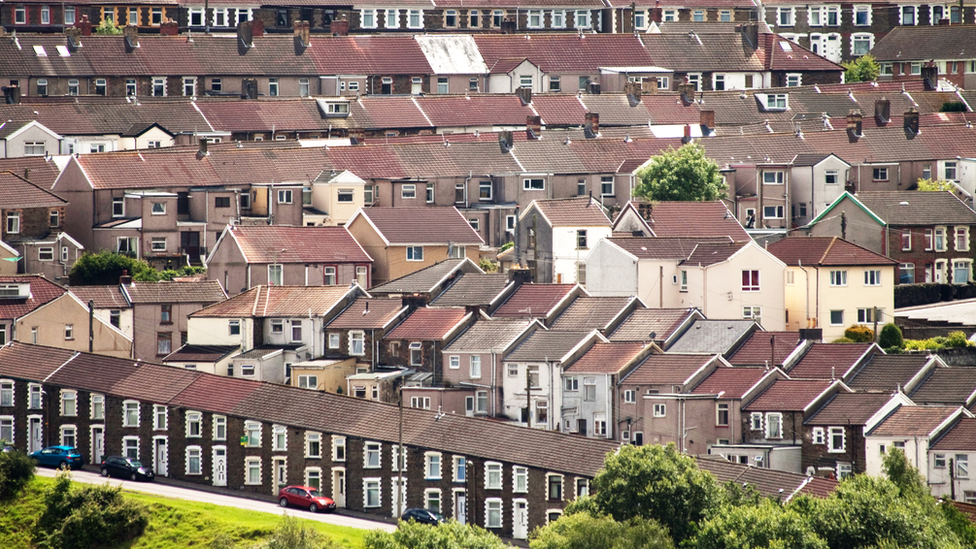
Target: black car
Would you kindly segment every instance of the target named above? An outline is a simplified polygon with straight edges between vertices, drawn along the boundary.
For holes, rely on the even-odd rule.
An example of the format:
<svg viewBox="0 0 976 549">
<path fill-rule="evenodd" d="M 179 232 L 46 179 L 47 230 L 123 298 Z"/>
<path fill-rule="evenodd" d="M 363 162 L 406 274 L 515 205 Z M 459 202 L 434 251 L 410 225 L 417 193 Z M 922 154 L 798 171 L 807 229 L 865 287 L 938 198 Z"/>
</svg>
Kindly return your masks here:
<svg viewBox="0 0 976 549">
<path fill-rule="evenodd" d="M 154 473 L 151 467 L 145 466 L 139 461 L 132 458 L 121 456 L 108 456 L 101 464 L 100 472 L 102 477 L 110 477 L 123 478 L 133 480 L 142 480 L 151 481 L 154 477 Z"/>
<path fill-rule="evenodd" d="M 429 510 L 418 508 L 410 508 L 412 509 L 407 509 L 401 517 L 401 520 L 406 521 L 414 521 L 425 524 L 436 525 L 445 521 L 444 520 L 443 516 L 438 513 Z"/>
</svg>

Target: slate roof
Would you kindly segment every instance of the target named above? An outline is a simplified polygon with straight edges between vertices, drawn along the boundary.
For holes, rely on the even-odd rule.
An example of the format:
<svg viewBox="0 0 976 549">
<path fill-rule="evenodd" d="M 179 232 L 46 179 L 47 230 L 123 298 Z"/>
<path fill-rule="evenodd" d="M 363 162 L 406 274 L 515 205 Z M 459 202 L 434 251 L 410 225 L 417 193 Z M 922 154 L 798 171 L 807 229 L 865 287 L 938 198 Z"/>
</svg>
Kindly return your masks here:
<svg viewBox="0 0 976 549">
<path fill-rule="evenodd" d="M 613 236 L 608 241 L 640 259 L 659 259 L 684 260 L 690 256 L 701 243 L 731 243 L 728 238 L 705 239 L 693 237 L 667 237 Z"/>
<path fill-rule="evenodd" d="M 681 264 L 704 266 L 710 266 L 726 261 L 745 247 L 750 242 L 733 242 L 711 243 L 705 242 L 698 244 L 688 258 L 682 261 Z"/>
<path fill-rule="evenodd" d="M 645 345 L 634 342 L 627 342 L 607 343 L 597 342 L 578 359 L 565 369 L 565 373 L 577 373 L 616 374 L 644 350 Z"/>
<path fill-rule="evenodd" d="M 777 379 L 756 397 L 742 407 L 742 411 L 803 411 L 806 406 L 830 386 L 834 382 L 827 380 L 807 380 Z"/>
<path fill-rule="evenodd" d="M 79 300 L 86 304 L 90 301 L 94 301 L 95 308 L 102 309 L 119 309 L 130 308 L 131 306 L 126 299 L 119 285 L 95 285 L 91 286 L 71 286 L 69 289 L 70 293 L 74 294 Z"/>
<path fill-rule="evenodd" d="M 949 191 L 935 192 L 901 191 L 862 191 L 855 196 L 861 203 L 882 219 L 890 218 L 888 222 L 893 226 L 951 224 L 976 224 L 976 213 Z M 902 202 L 908 202 L 908 206 L 901 205 Z"/>
<path fill-rule="evenodd" d="M 894 355 L 874 354 L 863 366 L 853 373 L 852 377 L 845 384 L 855 391 L 873 391 L 890 393 L 899 387 L 904 388 L 908 381 L 918 374 L 931 357 L 926 355 Z"/>
<path fill-rule="evenodd" d="M 622 311 L 633 301 L 633 297 L 596 297 L 582 296 L 574 300 L 555 320 L 549 328 L 555 331 L 588 331 L 596 329 L 601 331 L 607 327 L 609 323 L 621 315 Z"/>
<path fill-rule="evenodd" d="M 638 308 L 632 312 L 608 338 L 612 341 L 649 341 L 651 332 L 655 333 L 654 339 L 658 341 L 665 341 L 694 313 L 694 309 L 673 308 L 651 309 Z"/>
<path fill-rule="evenodd" d="M 893 395 L 886 393 L 837 393 L 830 398 L 827 403 L 814 413 L 811 417 L 804 421 L 804 425 L 863 425 L 891 399 Z"/>
<path fill-rule="evenodd" d="M 465 258 L 459 259 L 448 259 L 380 285 L 369 288 L 372 295 L 396 293 L 429 293 L 435 290 L 442 283 L 459 272 L 466 272 L 483 273 L 480 269 L 469 260 Z"/>
<path fill-rule="evenodd" d="M 484 243 L 481 237 L 471 226 L 463 215 L 454 207 L 443 207 L 432 206 L 420 208 L 367 208 L 359 210 L 359 215 L 365 216 L 387 242 L 394 246 L 417 245 L 446 245 L 450 242 L 456 245 L 480 245 Z"/>
<path fill-rule="evenodd" d="M 666 353 L 649 355 L 635 368 L 622 379 L 620 383 L 628 385 L 655 385 L 682 384 L 716 357 L 712 354 L 688 354 L 678 355 Z"/>
<path fill-rule="evenodd" d="M 839 379 L 863 357 L 868 353 L 872 354 L 882 352 L 872 343 L 858 343 L 840 344 L 815 342 L 807 350 L 799 360 L 793 364 L 787 372 L 792 379 L 818 379 L 822 380 Z"/>
<path fill-rule="evenodd" d="M 67 98 L 46 97 L 42 105 L 31 100 L 15 105 L 0 105 L 0 117 L 14 121 L 6 126 L 6 130 L 17 129 L 32 121 L 36 121 L 52 131 L 65 136 L 117 134 L 135 136 L 155 123 L 172 134 L 215 129 L 188 98 L 163 98 L 140 96 L 136 104 L 126 101 L 124 97 L 75 96 Z M 239 100 L 232 102 L 221 99 L 218 104 L 231 108 L 237 105 L 246 111 L 258 109 Z M 199 97 L 197 105 L 216 104 Z M 256 129 L 252 123 L 248 129 Z"/>
<path fill-rule="evenodd" d="M 767 373 L 764 368 L 743 368 L 718 368 L 691 390 L 690 394 L 717 394 L 722 393 L 722 398 L 739 399 Z"/>
<path fill-rule="evenodd" d="M 767 250 L 789 266 L 796 266 L 800 264 L 810 266 L 856 266 L 895 265 L 899 262 L 837 237 L 788 237 L 769 244 Z"/>
<path fill-rule="evenodd" d="M 211 305 L 191 313 L 190 317 L 207 318 L 240 318 L 245 317 L 262 318 L 285 317 L 304 317 L 310 314 L 319 315 L 327 313 L 341 301 L 351 290 L 349 286 L 275 286 L 259 285 L 233 297 Z"/>
<path fill-rule="evenodd" d="M 391 321 L 404 309 L 400 299 L 371 299 L 360 296 L 341 313 L 334 318 L 327 326 L 330 329 L 381 329 Z"/>
<path fill-rule="evenodd" d="M 267 263 L 367 263 L 373 261 L 345 227 L 297 227 L 277 225 L 263 226 L 236 225 L 230 228 L 226 235 L 237 242 L 247 262 L 260 264 Z"/>
<path fill-rule="evenodd" d="M 738 366 L 770 366 L 781 365 L 786 358 L 794 351 L 801 342 L 799 332 L 760 332 L 756 331 L 727 359 L 730 364 Z"/>
<path fill-rule="evenodd" d="M 721 483 L 732 482 L 740 485 L 747 484 L 755 488 L 761 496 L 769 498 L 777 498 L 786 496 L 789 500 L 797 494 L 802 494 L 820 498 L 827 498 L 836 488 L 838 482 L 832 479 L 817 477 L 809 477 L 801 474 L 778 470 L 733 463 L 719 456 L 699 456 L 697 460 L 698 467 L 709 472 Z"/>
<path fill-rule="evenodd" d="M 642 36 L 646 49 L 658 65 L 679 72 L 719 70 L 761 72 L 766 70 L 761 50 L 755 50 L 745 45 L 741 34 L 733 32 L 720 33 L 710 32 L 704 27 L 681 34 L 670 33 L 650 34 Z"/>
<path fill-rule="evenodd" d="M 0 284 L 26 283 L 30 284 L 30 294 L 26 299 L 20 298 L 8 298 L 0 299 L 0 319 L 11 320 L 18 318 L 51 301 L 66 293 L 67 289 L 39 275 L 22 275 L 20 276 L 0 276 Z"/>
<path fill-rule="evenodd" d="M 609 227 L 611 223 L 599 202 L 588 196 L 577 196 L 568 198 L 539 200 L 533 201 L 534 206 L 549 220 L 551 226 L 556 227 L 566 226 L 575 227 Z M 532 206 L 531 204 L 520 217 L 524 218 Z"/>
<path fill-rule="evenodd" d="M 544 72 L 553 73 L 598 74 L 600 67 L 622 66 L 635 67 L 654 66 L 654 62 L 637 37 L 627 34 L 589 34 L 553 33 L 525 35 L 477 34 L 474 39 L 486 65 L 491 68 L 499 59 L 510 59 L 527 58 Z"/>
<path fill-rule="evenodd" d="M 711 202 L 664 202 L 655 203 L 650 212 L 649 225 L 657 237 L 688 237 L 703 238 L 728 237 L 737 242 L 750 240 L 750 238 L 744 229 L 721 201 Z"/>
<path fill-rule="evenodd" d="M 960 408 L 957 406 L 901 406 L 865 435 L 870 436 L 927 436 L 944 421 Z"/>
<path fill-rule="evenodd" d="M 50 189 L 56 179 L 60 174 L 60 169 L 52 157 L 48 158 L 40 156 L 34 157 L 4 158 L 0 160 L 0 170 L 6 170 L 22 176 L 43 189 Z"/>
<path fill-rule="evenodd" d="M 575 284 L 523 284 L 496 310 L 492 316 L 497 317 L 545 317 L 577 287 Z"/>
<path fill-rule="evenodd" d="M 531 322 L 524 320 L 479 320 L 473 324 L 444 348 L 444 353 L 481 352 L 491 351 L 496 352 L 503 351 L 525 331 Z"/>
<path fill-rule="evenodd" d="M 964 417 L 940 436 L 938 440 L 930 446 L 930 450 L 939 451 L 952 451 L 956 450 L 971 451 L 976 451 L 976 418 L 970 418 Z"/>
<path fill-rule="evenodd" d="M 240 346 L 199 345 L 184 345 L 177 350 L 163 358 L 161 362 L 217 362 L 233 352 L 239 350 Z"/>
<path fill-rule="evenodd" d="M 47 207 L 62 207 L 68 202 L 17 174 L 6 170 L 0 172 L 0 209 L 40 208 Z"/>
<path fill-rule="evenodd" d="M 968 366 L 954 366 L 949 368 L 935 368 L 908 396 L 917 404 L 941 404 L 964 405 L 968 404 L 968 400 L 976 390 L 976 367 Z"/>
<path fill-rule="evenodd" d="M 448 335 L 469 314 L 465 308 L 417 308 L 408 317 L 384 337 L 389 340 L 418 340 L 429 341 L 434 340 L 443 341 Z"/>
<path fill-rule="evenodd" d="M 739 341 L 752 329 L 755 324 L 752 320 L 713 320 L 697 319 L 691 327 L 674 342 L 667 350 L 671 353 L 704 353 L 723 354 L 729 351 L 734 344 Z"/>
<path fill-rule="evenodd" d="M 351 397 L 273 384 L 213 375 L 127 359 L 90 355 L 79 353 L 78 365 L 62 367 L 53 383 L 86 391 L 95 391 L 118 397 L 134 397 L 149 402 L 182 407 L 388 443 L 396 443 L 399 408 L 395 406 Z M 558 472 L 592 477 L 602 468 L 606 455 L 619 447 L 616 442 L 525 428 L 490 420 L 449 415 L 436 419 L 427 411 L 403 408 L 403 443 L 411 446 L 470 456 L 479 459 L 493 459 Z M 42 380 L 74 355 L 73 351 L 46 348 L 15 342 L 0 349 L 0 375 L 32 380 Z M 328 410 L 328 413 L 308 414 L 308 410 Z"/>
<path fill-rule="evenodd" d="M 875 44 L 870 53 L 879 61 L 960 60 L 972 59 L 972 51 L 968 46 L 976 42 L 976 26 L 970 25 L 929 26 L 922 25 L 918 26 L 895 26 Z"/>
<path fill-rule="evenodd" d="M 435 299 L 431 304 L 437 306 L 484 306 L 492 303 L 510 283 L 508 275 L 496 273 L 481 274 L 477 273 L 464 273 L 456 279 L 452 285 Z"/>
<path fill-rule="evenodd" d="M 567 353 L 588 336 L 586 332 L 556 332 L 537 330 L 504 358 L 504 362 L 540 362 L 544 361 L 557 362 Z"/>
<path fill-rule="evenodd" d="M 148 303 L 201 303 L 205 304 L 214 303 L 225 300 L 227 296 L 217 281 L 175 282 L 177 281 L 145 282 L 136 281 L 123 286 L 123 290 L 132 304 Z"/>
</svg>

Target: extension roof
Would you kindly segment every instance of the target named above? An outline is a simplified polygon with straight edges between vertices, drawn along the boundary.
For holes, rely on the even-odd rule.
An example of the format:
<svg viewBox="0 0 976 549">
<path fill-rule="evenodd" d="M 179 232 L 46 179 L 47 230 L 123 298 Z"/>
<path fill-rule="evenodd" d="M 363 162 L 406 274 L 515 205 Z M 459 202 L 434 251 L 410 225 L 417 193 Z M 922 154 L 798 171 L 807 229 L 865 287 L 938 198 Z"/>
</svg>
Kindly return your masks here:
<svg viewBox="0 0 976 549">
<path fill-rule="evenodd" d="M 568 198 L 539 200 L 535 200 L 525 209 L 520 217 L 524 219 L 530 209 L 534 206 L 549 222 L 552 227 L 610 227 L 611 223 L 599 201 L 587 196 L 578 196 Z"/>
<path fill-rule="evenodd" d="M 825 391 L 834 382 L 829 380 L 807 380 L 777 379 L 756 397 L 742 407 L 742 411 L 803 411 L 814 399 Z"/>
<path fill-rule="evenodd" d="M 683 384 L 694 374 L 716 359 L 716 354 L 685 354 L 677 355 L 669 353 L 663 354 L 652 354 L 648 356 L 633 370 L 621 379 L 621 384 L 634 385 L 664 385 Z"/>
<path fill-rule="evenodd" d="M 347 286 L 273 286 L 259 285 L 233 297 L 191 313 L 190 317 L 201 318 L 243 318 L 303 317 L 310 315 L 322 315 L 333 309 L 352 290 Z"/>
<path fill-rule="evenodd" d="M 11 284 L 30 284 L 29 296 L 25 298 L 0 298 L 0 320 L 14 320 L 55 299 L 67 293 L 67 289 L 47 279 L 41 275 L 22 275 L 18 276 L 0 276 L 0 285 Z"/>
<path fill-rule="evenodd" d="M 86 304 L 90 301 L 94 301 L 94 307 L 100 309 L 122 309 L 131 307 L 119 285 L 93 285 L 89 286 L 71 286 L 69 289 L 70 293 L 74 294 L 79 300 Z"/>
<path fill-rule="evenodd" d="M 523 284 L 494 312 L 493 317 L 546 317 L 578 287 L 574 284 Z"/>
<path fill-rule="evenodd" d="M 782 365 L 784 360 L 796 349 L 801 340 L 798 332 L 755 332 L 727 359 L 730 364 L 737 366 L 773 366 Z"/>
<path fill-rule="evenodd" d="M 756 323 L 751 320 L 715 320 L 697 319 L 690 328 L 679 337 L 668 349 L 668 353 L 705 353 L 722 354 L 726 353 L 738 342 L 755 329 Z"/>
<path fill-rule="evenodd" d="M 227 296 L 218 281 L 207 281 L 181 282 L 171 281 L 149 282 L 141 282 L 135 281 L 122 287 L 130 303 L 136 304 L 143 303 L 201 303 L 205 304 L 214 303 L 225 300 Z"/>
<path fill-rule="evenodd" d="M 845 393 L 841 392 L 834 395 L 818 410 L 809 418 L 804 421 L 804 425 L 857 425 L 862 426 L 887 403 L 892 399 L 891 393 Z"/>
<path fill-rule="evenodd" d="M 432 293 L 442 284 L 453 278 L 465 273 L 484 274 L 482 270 L 469 259 L 465 258 L 458 259 L 448 259 L 380 285 L 369 288 L 372 295 L 388 294 L 419 293 Z"/>
<path fill-rule="evenodd" d="M 976 25 L 938 25 L 934 26 L 920 25 L 918 26 L 895 26 L 877 42 L 870 52 L 878 61 L 895 61 L 968 60 L 972 58 L 972 50 L 967 46 L 976 43 Z"/>
<path fill-rule="evenodd" d="M 909 381 L 913 379 L 933 358 L 928 355 L 895 355 L 875 354 L 858 369 L 853 374 L 845 384 L 855 391 L 883 392 L 890 393 L 900 387 L 904 389 Z"/>
<path fill-rule="evenodd" d="M 870 436 L 930 436 L 934 430 L 951 416 L 961 409 L 957 406 L 901 406 L 865 435 Z"/>
<path fill-rule="evenodd" d="M 465 352 L 500 352 L 508 349 L 531 325 L 531 321 L 520 319 L 509 320 L 505 319 L 497 319 L 493 320 L 480 320 L 476 322 L 444 348 L 444 352 L 460 353 Z"/>
<path fill-rule="evenodd" d="M 58 196 L 13 172 L 5 170 L 0 172 L 0 209 L 23 209 L 65 206 L 68 202 Z"/>
<path fill-rule="evenodd" d="M 462 273 L 449 288 L 430 303 L 435 306 L 485 306 L 491 304 L 511 283 L 507 275 L 498 273 Z"/>
<path fill-rule="evenodd" d="M 465 308 L 417 308 L 408 317 L 384 337 L 389 340 L 418 340 L 429 341 L 433 340 L 444 341 L 454 330 L 458 325 L 470 315 Z"/>
<path fill-rule="evenodd" d="M 934 368 L 924 380 L 908 395 L 916 404 L 923 405 L 931 404 L 962 405 L 970 405 L 976 392 L 976 367 L 968 366 L 955 366 L 947 368 Z"/>
<path fill-rule="evenodd" d="M 930 446 L 930 450 L 937 451 L 976 451 L 976 418 L 972 418 L 964 417 L 940 436 L 936 442 Z"/>
<path fill-rule="evenodd" d="M 631 313 L 609 337 L 610 341 L 664 341 L 668 339 L 686 322 L 692 317 L 702 317 L 698 309 L 670 308 L 638 308 Z M 653 333 L 654 337 L 649 336 Z"/>
<path fill-rule="evenodd" d="M 722 201 L 708 202 L 664 202 L 654 203 L 650 209 L 648 223 L 657 237 L 680 237 L 711 238 L 726 237 L 735 242 L 747 241 L 751 238 Z"/>
<path fill-rule="evenodd" d="M 896 261 L 838 237 L 787 237 L 767 245 L 767 250 L 789 266 L 803 265 L 808 266 L 882 266 L 897 265 Z"/>
<path fill-rule="evenodd" d="M 634 297 L 598 297 L 582 296 L 574 300 L 555 320 L 549 328 L 555 331 L 588 331 L 594 329 L 603 332 L 613 320 L 617 319 L 633 301 Z"/>
<path fill-rule="evenodd" d="M 400 299 L 376 299 L 360 296 L 327 325 L 328 329 L 380 329 L 385 327 L 399 315 L 405 309 Z"/>
<path fill-rule="evenodd" d="M 625 342 L 609 343 L 597 342 L 579 358 L 563 371 L 567 373 L 602 374 L 614 374 L 618 373 L 647 348 L 644 344 L 635 342 Z"/>
<path fill-rule="evenodd" d="M 825 380 L 840 379 L 855 365 L 874 354 L 881 353 L 881 349 L 873 343 L 851 343 L 847 344 L 814 342 L 807 350 L 800 359 L 787 370 L 788 375 L 794 379 L 812 379 Z"/>
<path fill-rule="evenodd" d="M 762 368 L 718 368 L 691 390 L 691 394 L 712 394 L 721 395 L 720 398 L 731 399 L 741 399 L 767 372 Z"/>
<path fill-rule="evenodd" d="M 503 359 L 507 362 L 539 362 L 544 361 L 557 362 L 591 334 L 583 332 L 556 332 L 537 330 Z"/>
<path fill-rule="evenodd" d="M 369 263 L 372 259 L 352 236 L 345 227 L 299 227 L 276 225 L 231 225 L 226 233 L 239 247 L 247 263 L 255 264 L 288 263 Z"/>
<path fill-rule="evenodd" d="M 444 207 L 431 206 L 420 208 L 361 208 L 346 225 L 350 225 L 360 216 L 364 217 L 386 243 L 393 246 L 422 245 L 445 246 L 449 243 L 462 246 L 469 245 L 479 246 L 485 242 L 468 222 L 466 218 L 454 206 Z"/>
<path fill-rule="evenodd" d="M 952 225 L 976 225 L 976 213 L 951 192 L 947 191 L 920 192 L 916 191 L 864 191 L 857 194 L 856 198 L 879 217 L 893 226 L 926 225 L 947 224 Z"/>
</svg>

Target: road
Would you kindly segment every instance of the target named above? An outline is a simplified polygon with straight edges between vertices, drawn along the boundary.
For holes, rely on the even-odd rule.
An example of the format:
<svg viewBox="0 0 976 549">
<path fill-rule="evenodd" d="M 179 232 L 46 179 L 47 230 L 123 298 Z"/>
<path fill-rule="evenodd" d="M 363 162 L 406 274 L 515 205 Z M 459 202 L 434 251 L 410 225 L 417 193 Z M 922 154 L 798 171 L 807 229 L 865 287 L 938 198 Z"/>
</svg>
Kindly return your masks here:
<svg viewBox="0 0 976 549">
<path fill-rule="evenodd" d="M 124 490 L 136 491 L 160 496 L 231 507 L 246 510 L 282 515 L 287 511 L 274 503 L 229 496 L 154 482 L 136 482 L 102 478 L 99 474 L 88 471 L 71 471 L 73 481 L 91 484 L 103 484 L 107 482 L 114 486 L 121 485 Z M 370 530 L 378 529 L 389 532 L 395 530 L 396 526 L 390 523 L 359 518 L 338 514 L 313 513 L 290 507 L 287 512 L 293 516 L 335 525 Z M 39 467 L 35 470 L 39 476 L 54 477 L 57 470 Z"/>
</svg>

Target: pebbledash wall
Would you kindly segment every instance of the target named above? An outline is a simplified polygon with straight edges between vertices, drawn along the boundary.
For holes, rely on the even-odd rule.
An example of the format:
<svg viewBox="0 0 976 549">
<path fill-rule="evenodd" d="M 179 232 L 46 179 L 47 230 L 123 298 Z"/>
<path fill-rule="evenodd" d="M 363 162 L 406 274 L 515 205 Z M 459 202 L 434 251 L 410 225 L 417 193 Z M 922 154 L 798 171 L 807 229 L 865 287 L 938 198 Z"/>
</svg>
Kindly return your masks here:
<svg viewBox="0 0 976 549">
<path fill-rule="evenodd" d="M 339 507 L 392 517 L 396 512 L 393 494 L 396 487 L 399 410 L 394 406 L 344 396 L 189 371 L 172 367 L 14 342 L 0 348 L 0 437 L 11 438 L 17 448 L 32 450 L 58 443 L 77 446 L 89 464 L 107 455 L 131 455 L 154 467 L 160 476 L 274 496 L 285 484 L 311 484 L 336 500 Z M 618 447 L 612 442 L 524 428 L 487 420 L 407 408 L 402 415 L 405 466 L 402 476 L 406 496 L 399 509 L 414 507 L 439 508 L 443 516 L 482 526 L 499 535 L 523 539 L 536 527 L 559 515 L 566 504 L 585 492 L 607 454 Z"/>
</svg>

